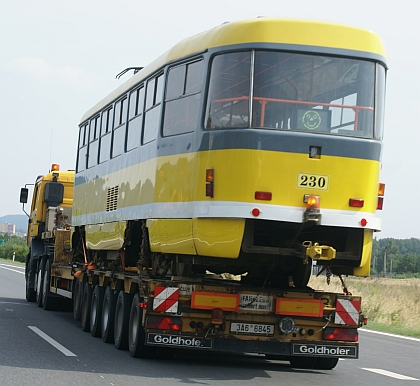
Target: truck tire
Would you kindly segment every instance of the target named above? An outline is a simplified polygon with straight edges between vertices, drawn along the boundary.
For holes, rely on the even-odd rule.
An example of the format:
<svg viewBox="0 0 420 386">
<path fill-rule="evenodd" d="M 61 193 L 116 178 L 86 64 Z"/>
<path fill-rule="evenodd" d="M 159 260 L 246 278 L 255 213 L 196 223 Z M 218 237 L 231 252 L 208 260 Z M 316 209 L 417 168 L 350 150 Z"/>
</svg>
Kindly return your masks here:
<svg viewBox="0 0 420 386">
<path fill-rule="evenodd" d="M 145 346 L 145 333 L 144 328 L 142 324 L 142 310 L 139 305 L 140 301 L 140 298 L 138 294 L 136 294 L 133 299 L 131 305 L 129 321 L 129 331 L 128 336 L 129 348 L 129 352 L 132 357 L 141 358 L 146 358 L 153 357 L 153 351 L 157 351 L 155 347 L 151 347 Z"/>
<path fill-rule="evenodd" d="M 42 307 L 42 297 L 43 299 L 42 293 L 43 287 L 44 267 L 45 261 L 46 260 L 42 259 L 39 262 L 38 266 L 37 279 L 37 283 L 36 300 L 38 307 Z"/>
<path fill-rule="evenodd" d="M 82 292 L 83 287 L 82 283 L 79 279 L 75 278 L 73 284 L 74 288 L 73 295 L 73 316 L 74 320 L 79 321 L 81 320 L 82 306 L 82 298 L 83 290 Z"/>
<path fill-rule="evenodd" d="M 25 277 L 26 293 L 26 300 L 29 302 L 35 302 L 36 300 L 36 292 L 34 286 L 33 288 L 34 282 L 34 276 L 35 276 L 33 267 L 32 266 L 32 261 L 30 257 L 31 252 L 29 251 L 28 255 L 26 257 Z"/>
<path fill-rule="evenodd" d="M 94 287 L 91 303 L 90 318 L 90 331 L 92 336 L 97 337 L 101 336 L 101 319 L 102 315 L 103 297 L 103 287 L 98 284 Z"/>
<path fill-rule="evenodd" d="M 48 258 L 45 263 L 44 272 L 42 295 L 42 306 L 44 310 L 56 310 L 60 304 L 61 298 L 53 296 L 50 292 L 51 270 L 51 263 Z"/>
<path fill-rule="evenodd" d="M 90 283 L 88 282 L 84 282 L 83 285 L 82 306 L 81 321 L 82 327 L 82 331 L 87 332 L 91 331 L 90 330 L 90 312 L 91 308 L 92 292 L 92 288 Z"/>
<path fill-rule="evenodd" d="M 114 334 L 114 343 L 116 348 L 120 350 L 128 350 L 128 329 L 130 312 L 131 302 L 132 297 L 127 293 L 121 290 L 118 295 L 116 303 L 115 311 Z"/>
<path fill-rule="evenodd" d="M 115 307 L 115 297 L 114 292 L 110 286 L 107 286 L 104 294 L 103 301 L 101 323 L 101 334 L 102 340 L 106 343 L 114 343 L 114 329 Z"/>
</svg>

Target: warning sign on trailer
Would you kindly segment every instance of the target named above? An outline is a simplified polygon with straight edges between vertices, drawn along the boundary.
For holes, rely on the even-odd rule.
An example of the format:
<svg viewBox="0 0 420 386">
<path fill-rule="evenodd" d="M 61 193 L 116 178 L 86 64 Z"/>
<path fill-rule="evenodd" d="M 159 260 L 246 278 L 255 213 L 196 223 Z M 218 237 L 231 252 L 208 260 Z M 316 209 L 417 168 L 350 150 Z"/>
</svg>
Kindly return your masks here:
<svg viewBox="0 0 420 386">
<path fill-rule="evenodd" d="M 360 314 L 361 304 L 360 300 L 350 299 L 342 299 L 338 298 L 336 302 L 335 323 L 345 325 L 358 325 L 359 321 Z"/>
<path fill-rule="evenodd" d="M 250 294 L 240 294 L 240 302 L 239 309 L 242 310 L 259 311 L 272 312 L 273 300 L 272 296 L 266 296 Z"/>
<path fill-rule="evenodd" d="M 178 309 L 179 288 L 175 287 L 170 287 L 156 286 L 154 291 L 153 310 L 159 312 L 173 313 L 177 313 Z"/>
</svg>

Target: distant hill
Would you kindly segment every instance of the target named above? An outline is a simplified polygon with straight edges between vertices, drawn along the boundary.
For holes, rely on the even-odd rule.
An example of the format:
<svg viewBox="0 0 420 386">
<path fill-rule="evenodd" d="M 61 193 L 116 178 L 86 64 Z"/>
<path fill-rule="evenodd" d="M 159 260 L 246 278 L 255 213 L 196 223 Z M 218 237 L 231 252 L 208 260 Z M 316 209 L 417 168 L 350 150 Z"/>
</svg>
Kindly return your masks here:
<svg viewBox="0 0 420 386">
<path fill-rule="evenodd" d="M 26 215 L 22 214 L 23 215 L 8 215 L 0 217 L 0 224 L 3 224 L 8 223 L 16 225 L 16 231 L 19 232 L 26 233 L 27 231 L 28 222 L 28 218 Z"/>
</svg>

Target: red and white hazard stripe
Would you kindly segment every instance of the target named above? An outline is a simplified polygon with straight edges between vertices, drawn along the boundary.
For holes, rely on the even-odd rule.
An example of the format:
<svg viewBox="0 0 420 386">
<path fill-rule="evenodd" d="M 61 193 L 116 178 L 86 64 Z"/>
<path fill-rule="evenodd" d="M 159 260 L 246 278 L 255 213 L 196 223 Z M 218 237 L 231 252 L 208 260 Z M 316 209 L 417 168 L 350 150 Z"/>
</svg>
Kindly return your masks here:
<svg viewBox="0 0 420 386">
<path fill-rule="evenodd" d="M 153 310 L 158 312 L 177 313 L 178 309 L 179 288 L 173 287 L 169 287 L 157 286 L 154 291 Z"/>
<path fill-rule="evenodd" d="M 359 323 L 361 304 L 360 300 L 342 299 L 337 299 L 336 303 L 335 322 L 336 324 L 351 325 L 358 325 Z"/>
</svg>

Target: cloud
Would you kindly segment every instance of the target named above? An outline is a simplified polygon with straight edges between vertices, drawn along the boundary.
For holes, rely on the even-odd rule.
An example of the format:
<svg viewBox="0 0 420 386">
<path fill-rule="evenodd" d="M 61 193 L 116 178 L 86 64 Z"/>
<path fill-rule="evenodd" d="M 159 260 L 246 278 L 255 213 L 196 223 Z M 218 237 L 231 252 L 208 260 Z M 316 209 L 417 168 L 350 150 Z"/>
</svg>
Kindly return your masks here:
<svg viewBox="0 0 420 386">
<path fill-rule="evenodd" d="M 43 82 L 50 82 L 63 85 L 77 89 L 89 89 L 95 86 L 100 80 L 100 75 L 93 73 L 89 73 L 78 67 L 66 66 L 58 66 L 48 62 L 45 58 L 31 57 L 19 57 L 11 60 L 7 66 L 8 69 L 18 73 Z"/>
</svg>

